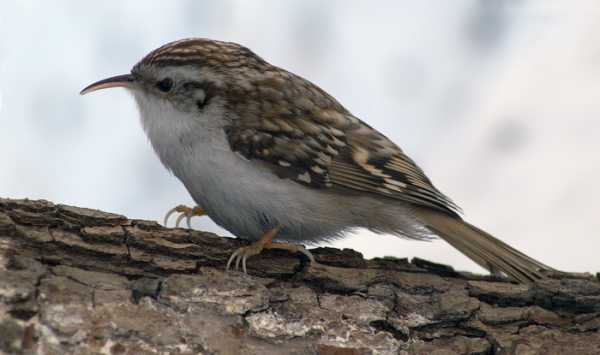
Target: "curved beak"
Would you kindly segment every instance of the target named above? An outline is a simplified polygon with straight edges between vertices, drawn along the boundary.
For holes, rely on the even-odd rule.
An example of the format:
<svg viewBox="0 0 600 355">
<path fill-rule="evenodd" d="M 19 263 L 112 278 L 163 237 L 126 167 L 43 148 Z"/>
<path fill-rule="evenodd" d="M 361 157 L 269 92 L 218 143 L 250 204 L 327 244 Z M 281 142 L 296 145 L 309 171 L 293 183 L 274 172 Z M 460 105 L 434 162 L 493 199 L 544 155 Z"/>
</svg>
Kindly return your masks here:
<svg viewBox="0 0 600 355">
<path fill-rule="evenodd" d="M 134 80 L 133 76 L 130 74 L 126 74 L 124 75 L 120 75 L 101 80 L 94 83 L 84 88 L 80 93 L 80 95 L 84 95 L 91 92 L 102 89 L 116 87 L 123 87 L 127 88 L 130 87 Z"/>
</svg>

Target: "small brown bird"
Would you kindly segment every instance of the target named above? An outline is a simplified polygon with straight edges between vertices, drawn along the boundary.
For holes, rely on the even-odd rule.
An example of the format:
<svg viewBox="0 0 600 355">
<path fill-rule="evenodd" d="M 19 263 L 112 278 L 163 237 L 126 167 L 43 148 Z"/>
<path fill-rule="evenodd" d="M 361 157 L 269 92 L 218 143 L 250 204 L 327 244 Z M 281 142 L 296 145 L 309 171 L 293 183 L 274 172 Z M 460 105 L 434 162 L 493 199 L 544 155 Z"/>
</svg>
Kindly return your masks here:
<svg viewBox="0 0 600 355">
<path fill-rule="evenodd" d="M 275 237 L 283 241 L 313 243 L 342 237 L 346 231 L 358 228 L 419 240 L 439 236 L 478 264 L 494 273 L 503 273 L 519 282 L 530 283 L 544 277 L 541 271 L 552 269 L 520 252 L 462 219 L 457 206 L 434 186 L 422 170 L 392 141 L 353 115 L 330 95 L 309 81 L 271 64 L 241 45 L 205 39 L 184 39 L 163 46 L 153 51 L 134 66 L 130 74 L 113 77 L 91 84 L 81 94 L 109 87 L 125 87 L 132 92 L 140 109 L 142 125 L 162 163 L 181 180 L 198 205 L 194 208 L 179 206 L 167 213 L 182 212 L 180 218 L 206 214 L 217 223 L 238 237 L 255 241 L 252 245 L 238 249 L 230 258 L 227 267 L 234 261 L 246 271 L 246 259 L 269 247 L 305 253 L 313 261 L 311 254 L 300 245 L 272 242 Z"/>
</svg>

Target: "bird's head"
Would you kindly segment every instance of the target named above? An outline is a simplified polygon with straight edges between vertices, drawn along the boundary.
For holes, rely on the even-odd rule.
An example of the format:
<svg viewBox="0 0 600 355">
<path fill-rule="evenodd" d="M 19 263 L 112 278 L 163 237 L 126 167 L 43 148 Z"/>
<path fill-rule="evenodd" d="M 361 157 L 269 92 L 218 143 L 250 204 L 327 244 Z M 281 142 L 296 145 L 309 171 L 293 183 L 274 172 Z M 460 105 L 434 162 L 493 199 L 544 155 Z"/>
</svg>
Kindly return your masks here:
<svg viewBox="0 0 600 355">
<path fill-rule="evenodd" d="M 162 116 L 169 116 L 171 109 L 178 113 L 195 114 L 193 113 L 226 112 L 223 107 L 231 107 L 248 96 L 247 92 L 254 89 L 252 82 L 258 77 L 266 76 L 273 67 L 244 46 L 233 43 L 216 41 L 205 39 L 194 38 L 176 41 L 165 45 L 151 52 L 135 65 L 129 74 L 115 76 L 93 83 L 82 90 L 81 95 L 102 89 L 120 87 L 128 89 L 134 94 L 143 116 L 148 112 L 162 112 Z"/>
</svg>

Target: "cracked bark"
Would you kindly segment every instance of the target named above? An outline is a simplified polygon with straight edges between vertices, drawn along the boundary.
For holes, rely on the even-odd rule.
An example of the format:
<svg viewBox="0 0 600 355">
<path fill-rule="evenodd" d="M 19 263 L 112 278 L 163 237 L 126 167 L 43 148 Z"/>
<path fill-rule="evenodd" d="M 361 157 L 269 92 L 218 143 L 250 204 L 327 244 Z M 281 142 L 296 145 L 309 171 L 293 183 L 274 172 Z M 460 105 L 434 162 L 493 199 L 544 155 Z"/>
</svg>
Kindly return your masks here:
<svg viewBox="0 0 600 355">
<path fill-rule="evenodd" d="M 320 265 L 303 268 L 298 258 L 282 251 L 270 251 L 248 263 L 250 276 L 223 271 L 228 256 L 245 242 L 203 232 L 164 228 L 153 222 L 129 219 L 115 214 L 39 201 L 0 199 L 0 352 L 10 354 L 198 354 L 561 354 L 600 354 L 600 282 L 592 275 L 558 276 L 531 287 L 454 271 L 449 267 L 418 259 L 383 259 L 365 260 L 356 251 L 321 248 L 312 250 Z"/>
</svg>

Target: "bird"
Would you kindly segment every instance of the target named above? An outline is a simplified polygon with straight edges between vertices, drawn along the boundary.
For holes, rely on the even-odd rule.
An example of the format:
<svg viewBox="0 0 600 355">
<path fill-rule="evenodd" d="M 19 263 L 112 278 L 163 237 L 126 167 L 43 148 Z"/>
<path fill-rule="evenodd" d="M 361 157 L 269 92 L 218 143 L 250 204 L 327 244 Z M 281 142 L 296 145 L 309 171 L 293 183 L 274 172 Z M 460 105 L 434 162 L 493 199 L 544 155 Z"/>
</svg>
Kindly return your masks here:
<svg viewBox="0 0 600 355">
<path fill-rule="evenodd" d="M 81 91 L 82 95 L 101 89 L 121 87 L 131 91 L 139 109 L 142 127 L 162 164 L 181 181 L 197 205 L 193 207 L 178 206 L 168 212 L 165 221 L 174 213 L 180 213 L 177 224 L 184 218 L 205 215 L 234 235 L 253 242 L 236 250 L 228 260 L 227 269 L 241 265 L 245 274 L 247 260 L 267 249 L 281 249 L 304 254 L 314 263 L 314 256 L 302 245 L 325 242 L 344 237 L 348 232 L 361 228 L 415 240 L 428 240 L 439 237 L 494 275 L 504 275 L 518 283 L 533 284 L 546 277 L 546 272 L 553 269 L 519 251 L 465 220 L 461 209 L 434 185 L 419 166 L 397 145 L 381 133 L 354 115 L 332 96 L 315 84 L 291 72 L 273 65 L 246 47 L 239 44 L 202 38 L 188 38 L 165 44 L 146 55 L 127 74 L 110 77 L 87 86 Z"/>
</svg>

